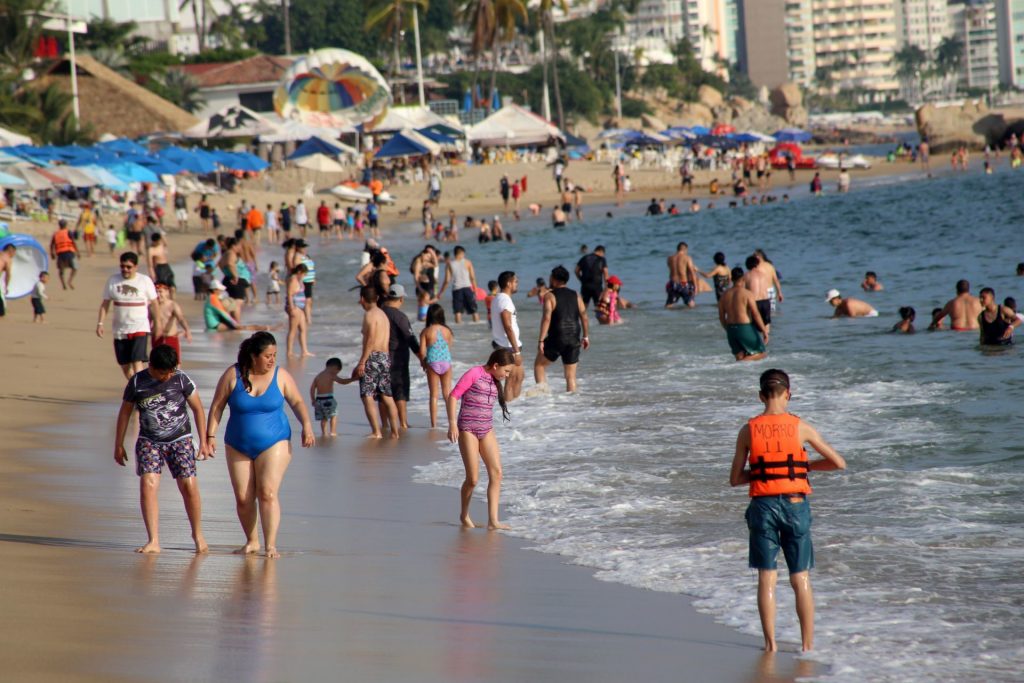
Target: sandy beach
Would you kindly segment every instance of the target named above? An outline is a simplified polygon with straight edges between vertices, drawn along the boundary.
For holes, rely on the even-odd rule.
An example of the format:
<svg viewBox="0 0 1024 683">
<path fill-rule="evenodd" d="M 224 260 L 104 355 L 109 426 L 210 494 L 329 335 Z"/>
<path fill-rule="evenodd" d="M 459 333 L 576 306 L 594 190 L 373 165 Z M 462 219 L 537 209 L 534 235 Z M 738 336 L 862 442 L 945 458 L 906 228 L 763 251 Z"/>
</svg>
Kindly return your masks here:
<svg viewBox="0 0 1024 683">
<path fill-rule="evenodd" d="M 20 681 L 324 680 L 345 671 L 345 679 L 408 681 L 622 680 L 638 675 L 650 680 L 677 680 L 682 669 L 690 681 L 786 680 L 813 671 L 813 664 L 784 655 L 762 659 L 758 642 L 698 614 L 685 596 L 656 593 L 593 580 L 591 571 L 522 548 L 528 543 L 500 534 L 462 531 L 454 524 L 455 492 L 411 482 L 412 467 L 437 460 L 439 433 L 416 429 L 397 446 L 364 444 L 361 410 L 353 393 L 342 392 L 339 440 L 296 454 L 284 490 L 286 556 L 278 563 L 230 555 L 240 536 L 223 460 L 200 466 L 209 557 L 193 557 L 179 496 L 166 476 L 161 496 L 164 555 L 144 558 L 131 552 L 143 536 L 134 473 L 111 463 L 111 432 L 123 382 L 107 341 L 95 338 L 94 329 L 101 288 L 117 262 L 106 253 L 84 259 L 73 292 L 50 281 L 47 325 L 33 325 L 27 300 L 15 301 L 0 329 L 9 351 L 0 362 L 0 424 L 6 436 L 0 466 L 4 560 L 0 568 L 7 618 L 3 620 L 0 650 L 9 675 Z M 197 333 L 197 344 L 184 346 L 185 365 L 208 402 L 217 373 L 233 359 L 238 337 Z M 201 324 L 187 284 L 179 297 L 194 328 Z M 303 388 L 320 366 L 317 361 L 291 368 Z M 198 236 L 171 236 L 173 249 L 181 254 Z M 493 200 L 481 195 L 481 205 L 493 211 Z M 178 282 L 187 283 L 187 269 L 178 268 Z M 35 225 L 30 231 L 45 235 L 48 226 Z"/>
</svg>

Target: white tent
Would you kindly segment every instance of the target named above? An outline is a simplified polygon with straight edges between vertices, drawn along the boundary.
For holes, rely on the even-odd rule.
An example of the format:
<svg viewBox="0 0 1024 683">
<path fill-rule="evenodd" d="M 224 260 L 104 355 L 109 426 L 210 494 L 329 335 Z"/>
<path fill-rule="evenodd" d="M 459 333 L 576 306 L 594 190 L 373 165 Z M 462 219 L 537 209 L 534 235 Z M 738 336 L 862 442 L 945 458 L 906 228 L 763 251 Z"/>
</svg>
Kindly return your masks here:
<svg viewBox="0 0 1024 683">
<path fill-rule="evenodd" d="M 556 126 L 537 115 L 517 105 L 512 104 L 504 107 L 469 129 L 467 136 L 470 143 L 479 144 L 484 147 L 503 146 L 546 145 L 558 141 L 565 142 L 565 136 Z"/>
<path fill-rule="evenodd" d="M 338 162 L 323 154 L 319 153 L 303 157 L 296 161 L 295 165 L 302 168 L 319 172 L 344 172 L 345 168 Z"/>
<path fill-rule="evenodd" d="M 375 134 L 379 133 L 396 132 L 408 129 L 420 129 L 439 124 L 462 131 L 462 126 L 458 123 L 441 116 L 427 107 L 408 106 L 406 107 L 393 107 L 389 108 L 384 118 L 371 129 L 365 132 Z"/>
<path fill-rule="evenodd" d="M 29 137 L 22 135 L 4 128 L 0 127 L 0 147 L 22 145 L 31 145 L 33 141 Z"/>
<path fill-rule="evenodd" d="M 258 135 L 271 134 L 278 132 L 277 126 L 256 112 L 239 104 L 235 104 L 222 109 L 205 120 L 185 131 L 185 136 L 191 138 L 214 138 L 253 137 Z"/>
<path fill-rule="evenodd" d="M 261 134 L 259 138 L 261 142 L 273 143 L 306 140 L 312 137 L 319 137 L 329 141 L 333 144 L 338 145 L 337 139 L 341 135 L 355 133 L 356 129 L 352 125 L 341 128 L 335 128 L 315 126 L 292 120 L 284 120 L 280 123 L 267 119 L 277 127 L 278 131 L 267 134 Z M 353 148 L 352 153 L 356 153 Z"/>
</svg>

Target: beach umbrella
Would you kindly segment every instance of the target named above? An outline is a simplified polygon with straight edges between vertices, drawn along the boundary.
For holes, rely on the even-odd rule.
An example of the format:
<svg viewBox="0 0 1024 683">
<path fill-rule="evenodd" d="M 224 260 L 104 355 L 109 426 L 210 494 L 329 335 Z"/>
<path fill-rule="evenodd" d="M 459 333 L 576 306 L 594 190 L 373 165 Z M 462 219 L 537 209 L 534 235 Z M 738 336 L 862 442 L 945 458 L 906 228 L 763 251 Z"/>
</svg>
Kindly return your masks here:
<svg viewBox="0 0 1024 683">
<path fill-rule="evenodd" d="M 773 136 L 777 141 L 784 142 L 806 142 L 812 139 L 813 136 L 808 132 L 797 128 L 786 128 L 775 132 Z"/>
<path fill-rule="evenodd" d="M 16 246 L 16 250 L 7 283 L 6 299 L 17 299 L 31 294 L 39 278 L 39 274 L 47 269 L 48 265 L 47 253 L 43 246 L 35 239 L 29 235 L 9 233 L 0 239 L 0 251 L 10 245 Z"/>
<path fill-rule="evenodd" d="M 471 90 L 467 89 L 464 95 L 462 111 L 467 112 L 472 111 L 473 107 L 473 100 Z"/>
<path fill-rule="evenodd" d="M 392 101 L 389 84 L 365 57 L 340 48 L 324 48 L 297 59 L 285 73 L 274 94 L 274 108 L 282 118 L 298 120 L 305 123 L 332 126 L 339 122 L 356 124 L 372 122 L 382 116 Z"/>
<path fill-rule="evenodd" d="M 105 168 L 97 165 L 88 165 L 77 168 L 86 172 L 97 180 L 97 184 L 102 187 L 119 191 L 126 191 L 130 189 L 128 184 Z"/>
<path fill-rule="evenodd" d="M 29 188 L 33 190 L 41 190 L 53 188 L 54 183 L 60 184 L 64 184 L 64 180 L 58 177 L 48 173 L 39 168 L 25 167 L 12 167 L 8 170 L 14 175 L 19 176 L 25 180 Z"/>
<path fill-rule="evenodd" d="M 316 153 L 302 158 L 296 162 L 296 166 L 309 170 L 320 172 L 342 172 L 346 169 L 338 162 L 324 154 Z"/>
<path fill-rule="evenodd" d="M 92 187 L 100 184 L 94 176 L 79 167 L 71 166 L 55 166 L 48 169 L 51 174 L 63 179 L 64 183 L 76 187 Z"/>
<path fill-rule="evenodd" d="M 139 164 L 126 161 L 118 164 L 107 167 L 108 171 L 125 182 L 158 183 L 160 182 L 158 175 L 153 171 Z"/>
<path fill-rule="evenodd" d="M 681 126 L 676 126 L 663 130 L 660 134 L 674 140 L 693 140 L 698 136 L 689 129 Z"/>
<path fill-rule="evenodd" d="M 22 188 L 27 186 L 28 184 L 25 179 L 17 176 L 2 172 L 0 172 L 0 187 L 9 188 Z"/>
<path fill-rule="evenodd" d="M 31 145 L 32 141 L 30 137 L 23 135 L 2 127 L 0 127 L 0 147 L 23 145 Z"/>
<path fill-rule="evenodd" d="M 387 141 L 376 154 L 374 158 L 381 159 L 437 154 L 441 151 L 440 146 L 412 130 L 408 130 L 397 134 Z"/>
<path fill-rule="evenodd" d="M 159 175 L 176 175 L 185 172 L 183 168 L 177 164 L 167 159 L 161 159 L 154 156 L 146 155 L 135 155 L 127 154 L 122 156 L 119 163 L 128 162 L 139 165 Z"/>
<path fill-rule="evenodd" d="M 492 91 L 491 103 L 490 106 L 492 111 L 495 111 L 501 108 L 501 101 L 499 93 L 496 87 Z"/>
<path fill-rule="evenodd" d="M 217 169 L 217 161 L 205 154 L 200 154 L 198 150 L 187 150 L 173 146 L 169 146 L 156 153 L 156 158 L 168 161 L 186 171 L 198 174 L 214 173 Z"/>
<path fill-rule="evenodd" d="M 247 152 L 240 152 L 236 153 L 215 150 L 208 153 L 217 160 L 220 165 L 227 169 L 238 171 L 257 172 L 264 170 L 269 167 L 269 163 L 265 161 L 257 156 Z"/>
<path fill-rule="evenodd" d="M 98 143 L 96 146 L 118 154 L 123 154 L 144 155 L 148 153 L 148 149 L 137 143 L 126 138 L 119 138 L 112 140 Z"/>
<path fill-rule="evenodd" d="M 628 136 L 636 132 L 635 130 L 620 128 L 613 128 L 604 130 L 596 136 L 599 140 L 613 139 L 620 139 Z"/>
<path fill-rule="evenodd" d="M 700 125 L 696 125 L 691 127 L 690 129 L 693 134 L 697 136 L 705 136 L 711 134 L 711 129 L 705 126 Z"/>
</svg>

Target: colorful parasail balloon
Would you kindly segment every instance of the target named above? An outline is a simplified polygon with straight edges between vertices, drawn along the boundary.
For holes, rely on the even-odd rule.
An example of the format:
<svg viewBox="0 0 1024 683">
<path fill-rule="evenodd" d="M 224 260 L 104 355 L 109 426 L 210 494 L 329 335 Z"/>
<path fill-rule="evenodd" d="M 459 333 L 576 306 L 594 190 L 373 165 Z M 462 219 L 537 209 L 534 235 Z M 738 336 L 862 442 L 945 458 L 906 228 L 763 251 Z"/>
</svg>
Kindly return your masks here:
<svg viewBox="0 0 1024 683">
<path fill-rule="evenodd" d="M 355 53 L 340 48 L 325 48 L 313 52 L 296 60 L 284 75 L 274 94 L 275 109 L 282 118 L 299 121 L 307 124 L 334 127 L 373 121 L 384 115 L 392 100 L 388 83 L 367 59 Z"/>
</svg>

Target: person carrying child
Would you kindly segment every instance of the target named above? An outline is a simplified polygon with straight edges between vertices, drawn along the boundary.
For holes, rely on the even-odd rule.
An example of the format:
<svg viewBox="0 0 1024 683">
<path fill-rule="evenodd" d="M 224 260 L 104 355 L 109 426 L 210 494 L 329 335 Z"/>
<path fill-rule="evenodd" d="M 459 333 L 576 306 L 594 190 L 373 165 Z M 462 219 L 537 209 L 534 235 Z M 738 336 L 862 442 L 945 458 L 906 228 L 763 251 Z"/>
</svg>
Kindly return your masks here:
<svg viewBox="0 0 1024 683">
<path fill-rule="evenodd" d="M 510 529 L 499 521 L 499 502 L 502 473 L 499 445 L 493 429 L 493 406 L 496 400 L 501 408 L 504 421 L 509 419 L 502 381 L 507 379 L 515 364 L 514 354 L 507 349 L 499 349 L 492 352 L 485 365 L 473 367 L 463 375 L 447 397 L 446 406 L 449 424 L 448 437 L 450 442 L 458 444 L 467 474 L 461 487 L 461 506 L 460 521 L 465 528 L 476 528 L 469 514 L 469 507 L 479 474 L 479 461 L 483 459 L 488 475 L 487 499 L 488 503 L 488 530 Z M 455 416 L 456 401 L 462 400 L 456 421 Z"/>
<path fill-rule="evenodd" d="M 309 392 L 315 419 L 320 421 L 322 437 L 331 436 L 336 436 L 337 412 L 337 402 L 334 396 L 334 383 L 345 385 L 356 381 L 351 378 L 340 378 L 339 374 L 343 367 L 342 361 L 335 356 L 326 361 L 325 368 L 315 376 L 310 386 Z"/>
<path fill-rule="evenodd" d="M 159 538 L 159 506 L 158 491 L 163 462 L 167 465 L 183 497 L 197 555 L 208 551 L 201 527 L 201 501 L 196 475 L 196 461 L 214 457 L 212 449 L 206 438 L 206 419 L 198 392 L 192 380 L 178 369 L 178 357 L 173 348 L 160 344 L 150 354 L 148 367 L 130 377 L 123 394 L 123 401 L 117 417 L 113 459 L 122 467 L 126 465 L 127 456 L 123 443 L 133 410 L 139 410 L 139 435 L 135 446 L 136 472 L 139 477 L 142 514 L 149 541 L 135 551 L 141 553 L 161 553 Z M 186 406 L 193 412 L 199 436 L 199 451 L 197 456 Z"/>
<path fill-rule="evenodd" d="M 844 470 L 846 461 L 824 440 L 812 426 L 786 411 L 791 397 L 789 376 L 781 370 L 771 369 L 761 374 L 759 397 L 765 407 L 762 414 L 749 420 L 739 431 L 730 476 L 730 486 L 749 485 L 750 502 L 745 515 L 749 532 L 749 567 L 758 570 L 758 608 L 767 652 L 778 651 L 775 634 L 777 556 L 780 548 L 784 554 L 796 600 L 796 609 L 801 628 L 802 651 L 807 652 L 813 648 L 814 606 L 809 571 L 814 565 L 810 528 L 811 524 L 809 471 Z M 805 442 L 824 457 L 813 461 L 808 459 Z"/>
</svg>

